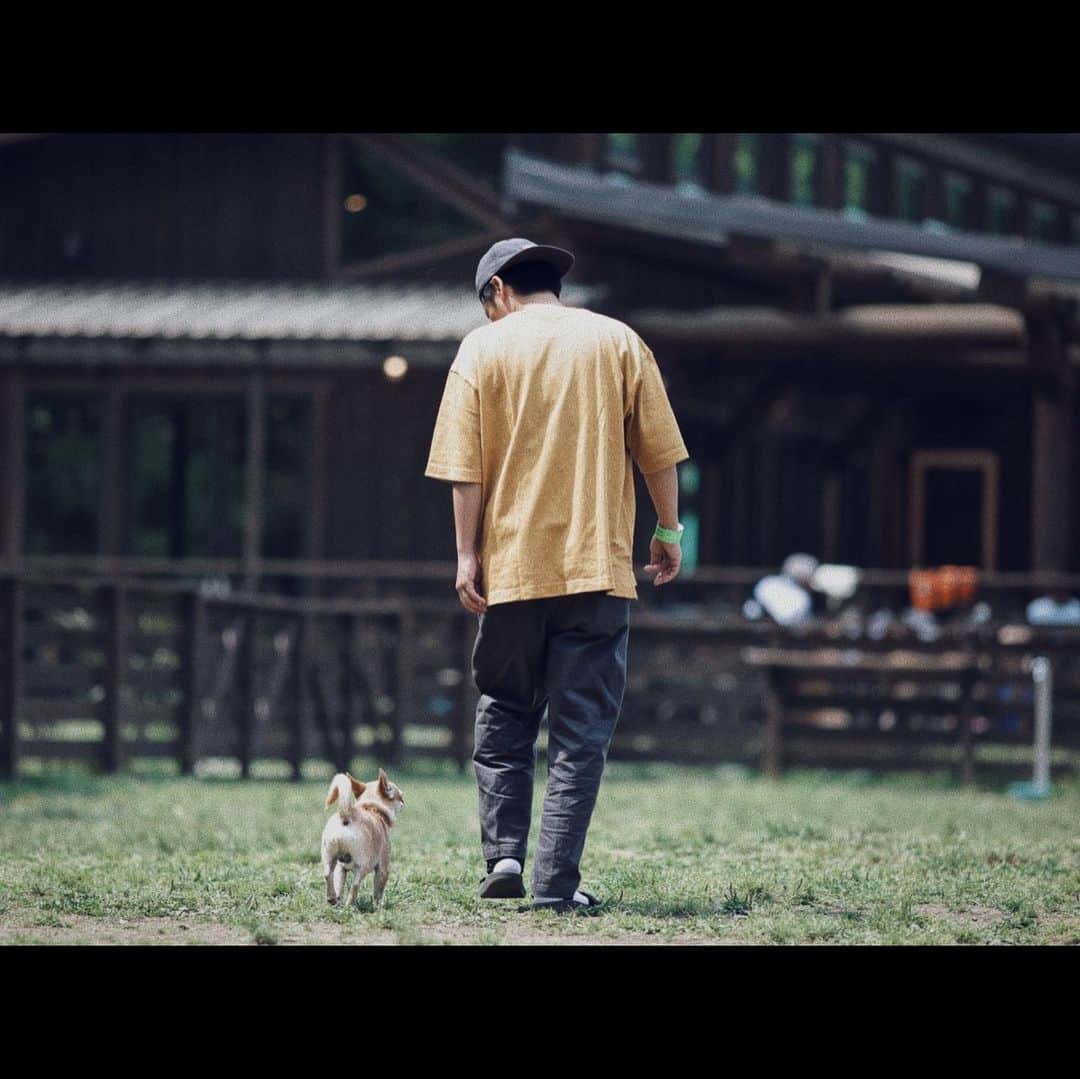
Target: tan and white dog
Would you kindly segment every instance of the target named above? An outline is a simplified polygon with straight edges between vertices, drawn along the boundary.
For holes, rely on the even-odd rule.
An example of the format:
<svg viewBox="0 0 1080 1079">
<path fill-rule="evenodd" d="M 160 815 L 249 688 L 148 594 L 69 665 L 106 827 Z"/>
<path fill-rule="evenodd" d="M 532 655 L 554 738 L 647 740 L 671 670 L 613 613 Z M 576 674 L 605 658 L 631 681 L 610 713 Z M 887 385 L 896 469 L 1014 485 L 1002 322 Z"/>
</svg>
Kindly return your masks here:
<svg viewBox="0 0 1080 1079">
<path fill-rule="evenodd" d="M 390 782 L 384 770 L 380 767 L 378 780 L 366 785 L 347 773 L 334 775 L 325 803 L 327 808 L 337 803 L 337 811 L 328 819 L 322 835 L 321 854 L 329 905 L 337 905 L 341 898 L 347 872 L 351 869 L 354 875 L 348 904 L 356 903 L 359 886 L 367 874 L 374 871 L 374 902 L 379 905 L 388 879 L 391 852 L 390 831 L 397 814 L 405 805 L 401 789 Z"/>
</svg>

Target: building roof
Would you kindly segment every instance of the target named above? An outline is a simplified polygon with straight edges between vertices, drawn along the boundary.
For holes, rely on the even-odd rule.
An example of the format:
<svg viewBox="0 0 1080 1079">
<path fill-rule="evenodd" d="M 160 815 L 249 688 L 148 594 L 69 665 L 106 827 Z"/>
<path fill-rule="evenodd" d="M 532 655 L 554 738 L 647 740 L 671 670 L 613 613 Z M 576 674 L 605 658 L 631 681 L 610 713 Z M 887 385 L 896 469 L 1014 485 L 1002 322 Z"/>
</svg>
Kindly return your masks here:
<svg viewBox="0 0 1080 1079">
<path fill-rule="evenodd" d="M 568 218 L 615 224 L 623 227 L 715 246 L 726 246 L 734 235 L 789 241 L 804 245 L 857 249 L 949 260 L 1017 275 L 1080 282 L 1080 250 L 1025 239 L 951 230 L 940 224 L 930 226 L 813 207 L 797 206 L 756 196 L 720 195 L 709 191 L 631 179 L 614 172 L 601 174 L 584 167 L 564 165 L 510 147 L 504 154 L 504 192 L 507 199 L 549 208 Z"/>
<path fill-rule="evenodd" d="M 455 341 L 486 321 L 471 287 L 434 284 L 229 283 L 225 282 L 167 283 L 50 283 L 24 284 L 0 282 L 0 336 L 218 340 Z M 601 288 L 566 284 L 561 299 L 572 307 L 599 299 Z"/>
</svg>

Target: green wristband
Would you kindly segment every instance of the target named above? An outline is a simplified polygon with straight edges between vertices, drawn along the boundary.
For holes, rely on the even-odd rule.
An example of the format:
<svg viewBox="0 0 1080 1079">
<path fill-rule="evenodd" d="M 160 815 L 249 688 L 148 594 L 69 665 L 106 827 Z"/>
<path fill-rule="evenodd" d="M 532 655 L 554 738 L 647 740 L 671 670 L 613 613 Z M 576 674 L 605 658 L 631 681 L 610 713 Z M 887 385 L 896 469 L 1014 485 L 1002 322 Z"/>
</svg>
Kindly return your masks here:
<svg viewBox="0 0 1080 1079">
<path fill-rule="evenodd" d="M 680 543 L 684 525 L 679 523 L 676 529 L 667 529 L 662 527 L 658 522 L 653 536 L 666 543 Z"/>
</svg>

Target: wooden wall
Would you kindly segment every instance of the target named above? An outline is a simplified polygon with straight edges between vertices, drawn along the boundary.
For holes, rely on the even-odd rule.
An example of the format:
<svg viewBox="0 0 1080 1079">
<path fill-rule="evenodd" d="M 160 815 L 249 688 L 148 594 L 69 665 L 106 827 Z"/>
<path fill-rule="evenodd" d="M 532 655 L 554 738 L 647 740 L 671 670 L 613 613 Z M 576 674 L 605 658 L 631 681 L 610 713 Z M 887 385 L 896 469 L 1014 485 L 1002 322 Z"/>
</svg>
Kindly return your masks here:
<svg viewBox="0 0 1080 1079">
<path fill-rule="evenodd" d="M 324 136 L 317 134 L 209 133 L 63 134 L 0 148 L 0 275 L 12 278 L 59 277 L 237 278 L 248 277 L 316 278 L 324 274 L 324 181 L 328 160 Z"/>
</svg>

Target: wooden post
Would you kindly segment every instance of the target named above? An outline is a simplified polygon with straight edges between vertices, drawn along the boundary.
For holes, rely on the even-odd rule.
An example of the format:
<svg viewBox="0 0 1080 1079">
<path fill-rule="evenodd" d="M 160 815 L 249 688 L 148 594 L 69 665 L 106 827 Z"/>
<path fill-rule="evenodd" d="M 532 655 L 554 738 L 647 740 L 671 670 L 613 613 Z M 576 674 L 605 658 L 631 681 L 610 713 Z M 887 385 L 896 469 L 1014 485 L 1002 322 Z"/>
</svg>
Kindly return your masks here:
<svg viewBox="0 0 1080 1079">
<path fill-rule="evenodd" d="M 760 193 L 767 198 L 777 201 L 786 202 L 790 197 L 790 179 L 789 148 L 791 143 L 790 134 L 770 132 L 759 134 L 760 155 L 759 159 Z"/>
<path fill-rule="evenodd" d="M 181 714 L 182 721 L 180 765 L 182 775 L 193 774 L 196 755 L 199 721 L 202 714 L 202 700 L 200 690 L 202 644 L 207 625 L 205 600 L 197 590 L 193 590 L 184 597 L 185 624 L 184 629 L 184 665 L 182 673 L 182 684 L 184 704 Z"/>
<path fill-rule="evenodd" d="M 1075 382 L 1061 325 L 1056 319 L 1029 315 L 1027 319 L 1033 387 L 1032 570 L 1067 572 L 1071 553 L 1072 474 L 1073 432 L 1072 422 Z"/>
<path fill-rule="evenodd" d="M 248 608 L 242 619 L 242 637 L 240 642 L 236 670 L 239 683 L 239 754 L 242 778 L 249 778 L 252 753 L 252 741 L 255 706 L 255 659 L 256 609 Z"/>
<path fill-rule="evenodd" d="M 640 136 L 642 164 L 642 178 L 648 181 L 665 184 L 673 184 L 675 180 L 675 164 L 673 155 L 674 137 L 672 133 L 645 133 Z"/>
<path fill-rule="evenodd" d="M 15 568 L 21 561 L 24 545 L 25 511 L 25 388 L 22 372 L 16 371 L 6 375 L 2 453 L 4 465 L 2 476 L 3 485 L 0 489 L 3 509 L 0 519 L 3 524 L 3 545 L 0 549 L 0 559 Z"/>
<path fill-rule="evenodd" d="M 109 387 L 105 400 L 103 431 L 103 465 L 98 507 L 98 552 L 105 555 L 117 556 L 125 553 L 125 531 L 129 501 L 129 463 L 131 459 L 127 446 L 126 399 L 122 386 L 114 384 Z"/>
<path fill-rule="evenodd" d="M 415 659 L 413 641 L 415 630 L 414 612 L 403 602 L 398 617 L 399 627 L 396 669 L 395 706 L 391 721 L 392 732 L 389 753 L 393 763 L 400 763 L 403 758 L 404 727 L 409 717 L 413 715 L 415 710 L 414 675 Z"/>
<path fill-rule="evenodd" d="M 772 669 L 767 667 L 764 672 L 766 681 L 765 704 L 765 722 L 763 734 L 762 761 L 762 773 L 770 779 L 779 779 L 782 774 L 782 735 L 783 711 L 778 686 L 780 675 Z"/>
<path fill-rule="evenodd" d="M 972 726 L 973 710 L 973 690 L 976 679 L 975 671 L 967 671 L 963 677 L 963 692 L 959 720 L 959 731 L 961 747 L 961 779 L 964 785 L 973 785 L 975 780 L 975 763 L 974 742 Z"/>
<path fill-rule="evenodd" d="M 329 421 L 329 384 L 320 384 L 311 395 L 310 457 L 309 457 L 307 518 L 304 538 L 308 559 L 324 559 L 326 552 L 327 508 L 330 504 L 329 489 L 330 478 L 328 469 L 330 428 Z M 304 582 L 302 594 L 308 595 L 315 591 L 309 582 Z"/>
<path fill-rule="evenodd" d="M 292 730 L 293 736 L 291 761 L 293 781 L 299 781 L 302 776 L 302 764 L 306 754 L 306 727 L 305 692 L 310 634 L 310 615 L 301 612 L 297 618 L 293 660 L 293 672 L 296 698 L 292 712 Z"/>
<path fill-rule="evenodd" d="M 817 188 L 820 206 L 826 209 L 838 210 L 843 208 L 845 199 L 844 176 L 844 150 L 842 136 L 835 134 L 824 134 L 819 144 L 819 152 L 817 160 Z"/>
<path fill-rule="evenodd" d="M 123 584 L 115 583 L 107 586 L 106 603 L 109 613 L 109 632 L 106 673 L 106 695 L 104 719 L 105 734 L 103 749 L 105 771 L 111 774 L 119 771 L 123 760 L 123 750 L 121 726 L 122 718 L 122 694 L 127 664 L 126 634 L 125 630 L 127 597 Z"/>
<path fill-rule="evenodd" d="M 895 153 L 882 144 L 875 145 L 876 155 L 871 171 L 870 198 L 870 212 L 876 216 L 887 218 L 895 218 L 898 214 L 896 158 Z"/>
<path fill-rule="evenodd" d="M 265 459 L 265 431 L 266 397 L 263 371 L 253 371 L 249 377 L 246 396 L 247 431 L 245 465 L 245 523 L 243 557 L 244 563 L 244 588 L 249 591 L 257 591 L 259 578 L 258 562 L 260 558 L 263 521 L 263 502 Z"/>
<path fill-rule="evenodd" d="M 352 668 L 352 643 L 355 627 L 355 616 L 343 613 L 338 621 L 341 637 L 339 650 L 340 666 L 339 682 L 342 701 L 341 706 L 341 734 L 342 738 L 341 761 L 344 770 L 348 770 L 354 751 L 353 739 L 355 710 L 354 705 Z"/>
<path fill-rule="evenodd" d="M 736 133 L 716 133 L 711 136 L 711 152 L 707 160 L 705 184 L 710 190 L 723 195 L 731 194 L 735 189 L 735 153 L 737 138 Z"/>
<path fill-rule="evenodd" d="M 18 716 L 22 667 L 23 583 L 16 575 L 0 581 L 0 618 L 5 631 L 2 635 L 7 647 L 0 647 L 0 778 L 14 779 L 18 769 Z"/>
</svg>

